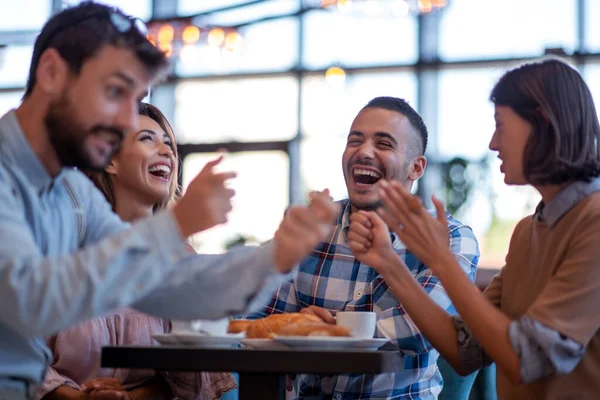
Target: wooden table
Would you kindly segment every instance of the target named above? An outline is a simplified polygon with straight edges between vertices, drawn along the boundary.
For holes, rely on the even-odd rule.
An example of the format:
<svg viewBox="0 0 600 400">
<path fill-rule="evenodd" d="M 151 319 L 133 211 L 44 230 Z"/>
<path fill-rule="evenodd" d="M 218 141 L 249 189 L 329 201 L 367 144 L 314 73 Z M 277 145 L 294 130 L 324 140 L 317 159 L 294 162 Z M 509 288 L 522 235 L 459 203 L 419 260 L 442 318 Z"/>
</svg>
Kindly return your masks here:
<svg viewBox="0 0 600 400">
<path fill-rule="evenodd" d="M 238 372 L 240 377 L 239 400 L 285 400 L 285 374 L 325 374 L 358 373 L 373 374 L 398 371 L 403 368 L 402 359 L 396 351 L 332 350 L 315 350 L 295 349 L 273 350 L 239 349 L 214 349 L 180 346 L 154 346 L 150 347 L 134 346 L 109 346 L 102 349 L 101 366 L 111 368 L 148 369 L 190 371 L 209 371 Z"/>
</svg>

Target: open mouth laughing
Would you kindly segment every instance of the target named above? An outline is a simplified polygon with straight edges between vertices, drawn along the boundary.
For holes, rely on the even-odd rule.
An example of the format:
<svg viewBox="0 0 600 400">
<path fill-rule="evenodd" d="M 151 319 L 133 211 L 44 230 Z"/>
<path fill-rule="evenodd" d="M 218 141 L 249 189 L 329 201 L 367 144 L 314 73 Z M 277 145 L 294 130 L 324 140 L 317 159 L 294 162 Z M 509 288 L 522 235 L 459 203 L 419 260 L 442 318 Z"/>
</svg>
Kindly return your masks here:
<svg viewBox="0 0 600 400">
<path fill-rule="evenodd" d="M 168 182 L 171 174 L 171 166 L 166 163 L 154 163 L 147 169 L 151 176 L 164 182 Z"/>
<path fill-rule="evenodd" d="M 359 188 L 366 189 L 371 187 L 377 183 L 382 177 L 382 174 L 378 171 L 372 168 L 363 166 L 356 166 L 352 168 L 352 173 L 353 183 Z"/>
</svg>

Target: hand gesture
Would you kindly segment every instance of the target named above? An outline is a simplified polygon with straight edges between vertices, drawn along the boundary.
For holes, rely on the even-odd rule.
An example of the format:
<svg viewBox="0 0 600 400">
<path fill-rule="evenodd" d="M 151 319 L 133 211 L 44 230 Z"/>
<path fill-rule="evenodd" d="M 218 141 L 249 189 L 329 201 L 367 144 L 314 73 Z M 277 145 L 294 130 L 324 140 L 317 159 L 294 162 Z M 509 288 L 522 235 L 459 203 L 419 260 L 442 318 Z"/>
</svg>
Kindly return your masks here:
<svg viewBox="0 0 600 400">
<path fill-rule="evenodd" d="M 218 173 L 214 172 L 214 167 L 220 163 L 223 157 L 222 156 L 207 163 L 200 173 L 195 177 L 189 185 L 185 194 L 174 208 L 173 212 L 179 225 L 183 236 L 186 237 L 198 232 L 208 229 L 216 225 L 227 222 L 227 215 L 232 208 L 231 200 L 235 193 L 234 190 L 226 187 L 226 182 L 237 175 L 233 172 L 228 172 Z"/>
<path fill-rule="evenodd" d="M 438 260 L 449 253 L 450 242 L 445 210 L 443 205 L 434 195 L 432 198 L 437 214 L 435 218 L 425 210 L 420 199 L 407 191 L 403 186 L 396 182 L 388 182 L 382 181 L 380 195 L 384 207 L 379 209 L 378 213 L 391 229 L 398 234 L 400 238 L 410 251 L 424 263 L 433 268 L 434 260 Z"/>
<path fill-rule="evenodd" d="M 333 204 L 333 197 L 330 194 L 329 189 L 324 189 L 322 192 L 318 191 L 312 191 L 308 193 L 308 208 L 314 211 L 316 216 L 318 220 L 320 220 L 322 225 L 324 225 L 324 229 L 329 230 L 332 224 L 334 223 L 337 216 L 337 205 L 334 204 L 336 208 L 336 212 L 331 217 L 330 214 L 331 208 L 326 205 Z M 313 201 L 318 198 L 320 201 Z"/>
<path fill-rule="evenodd" d="M 330 193 L 329 189 L 325 188 L 322 192 L 318 191 L 310 191 L 307 196 L 309 204 L 313 203 L 312 202 L 313 197 L 319 195 L 323 195 L 330 199 L 332 202 L 333 200 L 333 198 Z"/>
<path fill-rule="evenodd" d="M 313 315 L 319 318 L 324 322 L 331 324 L 336 324 L 336 320 L 333 315 L 330 311 L 324 308 L 312 305 L 301 309 L 300 313 Z"/>
<path fill-rule="evenodd" d="M 399 257 L 394 251 L 392 246 L 389 229 L 382 219 L 374 211 L 359 211 L 351 213 L 350 218 L 350 226 L 348 234 L 349 246 L 356 258 L 361 262 L 373 268 L 379 272 L 383 268 L 395 265 Z"/>
<path fill-rule="evenodd" d="M 276 267 L 282 272 L 288 272 L 309 253 L 319 242 L 323 240 L 329 231 L 338 213 L 338 207 L 331 199 L 327 191 L 313 194 L 310 206 L 293 206 L 289 208 L 280 226 L 275 234 L 273 260 Z"/>
<path fill-rule="evenodd" d="M 110 390 L 95 390 L 89 393 L 82 394 L 82 400 L 135 400 L 130 392 L 124 390 L 122 391 L 114 390 Z"/>
<path fill-rule="evenodd" d="M 119 379 L 113 378 L 94 378 L 84 383 L 81 387 L 83 400 L 131 400 L 130 393 L 124 388 Z"/>
</svg>

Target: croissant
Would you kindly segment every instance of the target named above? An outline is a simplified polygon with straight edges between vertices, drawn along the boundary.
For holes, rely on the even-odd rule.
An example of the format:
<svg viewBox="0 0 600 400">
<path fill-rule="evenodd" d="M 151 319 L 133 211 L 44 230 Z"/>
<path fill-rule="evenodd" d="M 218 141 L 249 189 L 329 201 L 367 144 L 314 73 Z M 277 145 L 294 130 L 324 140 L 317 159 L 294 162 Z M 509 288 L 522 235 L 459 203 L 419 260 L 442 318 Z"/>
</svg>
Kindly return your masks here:
<svg viewBox="0 0 600 400">
<path fill-rule="evenodd" d="M 245 332 L 250 324 L 254 321 L 250 320 L 231 320 L 228 327 L 227 333 L 234 334 Z"/>
<path fill-rule="evenodd" d="M 312 323 L 298 323 L 286 326 L 280 330 L 279 335 L 284 336 L 321 336 L 348 337 L 352 335 L 348 328 L 340 326 L 328 324 L 323 322 L 316 322 Z"/>
<path fill-rule="evenodd" d="M 246 337 L 251 338 L 271 338 L 278 334 L 282 328 L 293 324 L 302 323 L 312 323 L 322 322 L 321 319 L 313 315 L 296 313 L 288 313 L 286 314 L 276 314 L 268 316 L 268 317 L 256 320 L 249 324 L 246 331 Z"/>
</svg>

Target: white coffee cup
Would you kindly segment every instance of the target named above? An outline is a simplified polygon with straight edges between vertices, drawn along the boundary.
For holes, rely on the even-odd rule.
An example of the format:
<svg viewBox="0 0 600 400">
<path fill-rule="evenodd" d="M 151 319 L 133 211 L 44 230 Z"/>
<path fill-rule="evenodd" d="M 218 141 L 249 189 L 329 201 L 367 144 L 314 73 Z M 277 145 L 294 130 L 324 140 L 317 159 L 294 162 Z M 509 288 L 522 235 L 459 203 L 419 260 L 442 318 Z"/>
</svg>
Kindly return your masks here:
<svg viewBox="0 0 600 400">
<path fill-rule="evenodd" d="M 229 323 L 229 318 L 222 318 L 224 319 L 212 320 L 196 320 L 192 321 L 191 326 L 192 331 L 196 332 L 205 333 L 212 336 L 222 336 L 226 335 L 227 330 Z"/>
<path fill-rule="evenodd" d="M 376 312 L 348 311 L 341 311 L 336 313 L 336 324 L 347 328 L 351 331 L 351 335 L 356 338 L 367 339 L 373 338 L 376 330 Z"/>
<path fill-rule="evenodd" d="M 171 322 L 172 329 L 172 333 L 186 333 L 192 331 L 192 325 L 191 321 L 173 320 Z"/>
</svg>

